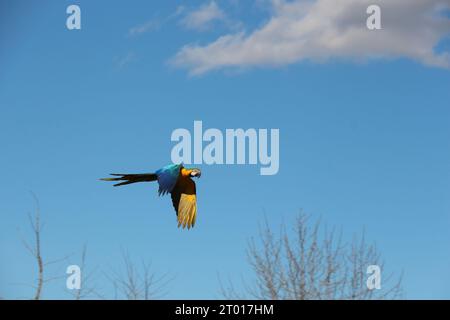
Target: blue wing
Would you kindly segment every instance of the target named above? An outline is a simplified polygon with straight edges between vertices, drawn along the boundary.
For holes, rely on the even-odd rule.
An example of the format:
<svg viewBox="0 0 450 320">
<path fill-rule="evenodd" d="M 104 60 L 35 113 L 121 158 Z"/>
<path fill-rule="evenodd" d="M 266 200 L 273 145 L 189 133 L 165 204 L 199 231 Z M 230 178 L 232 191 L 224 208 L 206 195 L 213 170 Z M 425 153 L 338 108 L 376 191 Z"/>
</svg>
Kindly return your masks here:
<svg viewBox="0 0 450 320">
<path fill-rule="evenodd" d="M 171 192 L 175 185 L 178 179 L 182 165 L 183 164 L 172 164 L 164 167 L 156 171 L 156 173 L 159 185 L 159 189 L 158 191 L 159 195 L 163 195 Z"/>
</svg>

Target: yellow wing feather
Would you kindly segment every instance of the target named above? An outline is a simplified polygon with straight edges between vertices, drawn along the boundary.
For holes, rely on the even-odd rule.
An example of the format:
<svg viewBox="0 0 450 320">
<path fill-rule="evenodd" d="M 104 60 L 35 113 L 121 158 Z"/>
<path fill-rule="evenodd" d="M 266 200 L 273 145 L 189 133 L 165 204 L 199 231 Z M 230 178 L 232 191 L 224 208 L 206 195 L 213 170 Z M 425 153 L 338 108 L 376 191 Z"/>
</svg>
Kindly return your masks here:
<svg viewBox="0 0 450 320">
<path fill-rule="evenodd" d="M 186 194 L 182 193 L 180 199 L 178 209 L 178 216 L 177 214 L 178 222 L 178 227 L 182 226 L 184 230 L 185 226 L 189 229 L 194 226 L 195 223 L 197 210 L 196 205 L 196 194 Z"/>
</svg>

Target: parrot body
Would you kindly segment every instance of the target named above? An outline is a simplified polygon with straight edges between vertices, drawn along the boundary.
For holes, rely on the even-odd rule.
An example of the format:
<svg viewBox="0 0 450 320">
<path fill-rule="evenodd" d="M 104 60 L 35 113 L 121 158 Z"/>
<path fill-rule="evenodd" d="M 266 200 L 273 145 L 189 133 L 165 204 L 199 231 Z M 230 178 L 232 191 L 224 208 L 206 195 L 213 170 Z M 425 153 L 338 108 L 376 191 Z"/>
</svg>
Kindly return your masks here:
<svg viewBox="0 0 450 320">
<path fill-rule="evenodd" d="M 201 177 L 201 171 L 196 168 L 189 169 L 184 168 L 182 164 L 170 164 L 158 170 L 154 173 L 136 174 L 111 174 L 115 178 L 103 178 L 102 181 L 122 181 L 113 186 L 120 186 L 140 182 L 146 182 L 157 181 L 159 185 L 158 194 L 163 195 L 171 193 L 172 203 L 177 215 L 178 227 L 182 226 L 183 228 L 187 227 L 189 229 L 195 225 L 197 212 L 196 199 L 196 186 L 191 177 Z"/>
</svg>

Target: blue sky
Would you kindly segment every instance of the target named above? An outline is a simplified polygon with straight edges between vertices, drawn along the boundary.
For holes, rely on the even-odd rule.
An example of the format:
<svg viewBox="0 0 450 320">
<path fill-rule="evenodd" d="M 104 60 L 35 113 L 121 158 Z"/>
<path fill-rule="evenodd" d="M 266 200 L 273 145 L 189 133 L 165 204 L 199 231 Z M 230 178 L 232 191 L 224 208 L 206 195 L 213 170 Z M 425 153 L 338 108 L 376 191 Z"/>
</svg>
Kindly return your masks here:
<svg viewBox="0 0 450 320">
<path fill-rule="evenodd" d="M 218 298 L 218 275 L 238 281 L 250 273 L 245 259 L 246 240 L 257 233 L 258 222 L 265 216 L 275 225 L 292 220 L 300 209 L 333 225 L 340 226 L 349 237 L 365 227 L 367 239 L 376 242 L 390 271 L 403 272 L 406 298 L 450 298 L 449 255 L 450 197 L 450 73 L 444 58 L 426 49 L 430 39 L 417 38 L 424 54 L 410 43 L 394 49 L 389 41 L 375 39 L 374 54 L 342 45 L 330 54 L 329 49 L 312 43 L 313 50 L 282 54 L 284 44 L 273 40 L 281 55 L 276 58 L 265 53 L 253 60 L 244 58 L 254 53 L 245 42 L 253 43 L 254 30 L 262 30 L 275 18 L 284 23 L 283 8 L 278 11 L 265 2 L 215 2 L 216 12 L 209 18 L 192 23 L 192 14 L 212 3 L 207 1 L 136 1 L 128 5 L 103 1 L 3 1 L 0 6 L 0 135 L 2 176 L 0 210 L 0 296 L 8 298 L 31 297 L 33 289 L 18 283 L 32 283 L 35 276 L 34 262 L 21 243 L 21 237 L 30 238 L 26 215 L 35 207 L 30 191 L 38 195 L 45 224 L 43 238 L 44 256 L 50 260 L 71 254 L 69 261 L 77 264 L 83 244 L 88 243 L 88 267 L 97 269 L 99 290 L 109 291 L 102 273 L 117 268 L 124 248 L 137 260 L 152 261 L 155 272 L 173 275 L 166 298 Z M 280 172 L 273 176 L 259 176 L 259 167 L 230 165 L 202 166 L 202 177 L 197 183 L 199 207 L 197 225 L 189 232 L 178 230 L 169 197 L 158 198 L 156 185 L 145 184 L 116 188 L 97 180 L 112 172 L 150 172 L 170 163 L 171 133 L 175 128 L 193 129 L 193 120 L 202 120 L 205 128 L 280 128 Z M 218 47 L 230 57 L 230 62 L 221 61 L 217 51 L 206 49 L 222 36 L 242 33 L 246 35 L 237 45 Z M 448 52 L 448 25 L 430 25 L 436 52 Z M 82 8 L 82 29 L 69 31 L 65 26 L 67 5 L 75 3 Z M 50 283 L 43 294 L 47 298 L 68 298 L 63 280 Z M 391 40 L 404 33 L 392 34 L 405 28 L 387 22 L 382 32 Z M 64 263 L 51 267 L 49 275 L 64 271 Z M 387 20 L 399 9 L 387 7 Z"/>
</svg>

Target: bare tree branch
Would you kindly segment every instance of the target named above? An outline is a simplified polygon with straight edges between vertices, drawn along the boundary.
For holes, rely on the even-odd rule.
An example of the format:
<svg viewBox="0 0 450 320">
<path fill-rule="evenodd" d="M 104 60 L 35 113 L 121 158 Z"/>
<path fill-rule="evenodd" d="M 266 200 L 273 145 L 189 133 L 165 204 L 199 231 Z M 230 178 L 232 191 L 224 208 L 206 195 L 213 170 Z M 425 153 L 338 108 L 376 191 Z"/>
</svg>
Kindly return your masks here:
<svg viewBox="0 0 450 320">
<path fill-rule="evenodd" d="M 33 235 L 33 240 L 31 243 L 26 241 L 22 236 L 21 240 L 27 251 L 33 256 L 36 262 L 37 266 L 37 276 L 36 285 L 32 285 L 31 287 L 35 288 L 35 291 L 33 299 L 37 300 L 41 299 L 44 284 L 54 280 L 60 279 L 65 276 L 55 276 L 47 278 L 44 277 L 45 271 L 45 267 L 52 264 L 63 261 L 67 259 L 67 257 L 47 262 L 44 261 L 42 254 L 42 248 L 41 237 L 44 224 L 42 223 L 41 218 L 41 213 L 39 200 L 35 194 L 32 191 L 31 193 L 35 202 L 36 207 L 33 215 L 30 213 L 27 214 L 30 225 Z"/>
<path fill-rule="evenodd" d="M 367 276 L 366 272 L 369 265 L 378 265 L 383 272 L 385 268 L 380 254 L 375 245 L 367 244 L 364 232 L 358 237 L 354 237 L 350 243 L 343 244 L 341 231 L 337 233 L 335 229 L 322 228 L 320 220 L 311 224 L 307 215 L 299 213 L 291 230 L 287 230 L 284 224 L 278 236 L 274 234 L 266 219 L 260 229 L 258 243 L 252 237 L 248 243 L 247 254 L 249 263 L 254 275 L 254 280 L 250 286 L 244 283 L 244 293 L 238 294 L 230 280 L 226 288 L 220 281 L 220 290 L 223 296 L 228 299 L 240 299 L 244 296 L 257 299 L 291 299 L 295 300 L 320 299 L 395 299 L 401 297 L 402 292 L 401 283 L 401 276 L 396 280 L 393 273 L 383 277 L 383 284 L 381 289 L 369 289 L 366 284 Z"/>
<path fill-rule="evenodd" d="M 33 218 L 29 212 L 28 216 L 29 220 L 33 233 L 34 237 L 34 247 L 30 246 L 25 241 L 26 247 L 35 258 L 37 263 L 38 269 L 38 276 L 36 290 L 34 297 L 35 300 L 39 300 L 41 297 L 42 290 L 44 282 L 44 265 L 41 253 L 41 233 L 42 227 L 40 219 L 40 207 L 39 202 L 36 196 L 32 194 L 34 198 L 36 206 L 35 215 Z"/>
<path fill-rule="evenodd" d="M 172 279 L 168 277 L 167 273 L 157 276 L 151 269 L 151 264 L 141 261 L 141 268 L 136 267 L 129 255 L 125 250 L 122 254 L 124 272 L 113 272 L 112 276 L 107 276 L 110 280 L 114 288 L 116 299 L 122 297 L 128 300 L 145 300 L 156 299 L 165 294 L 165 288 Z"/>
</svg>

